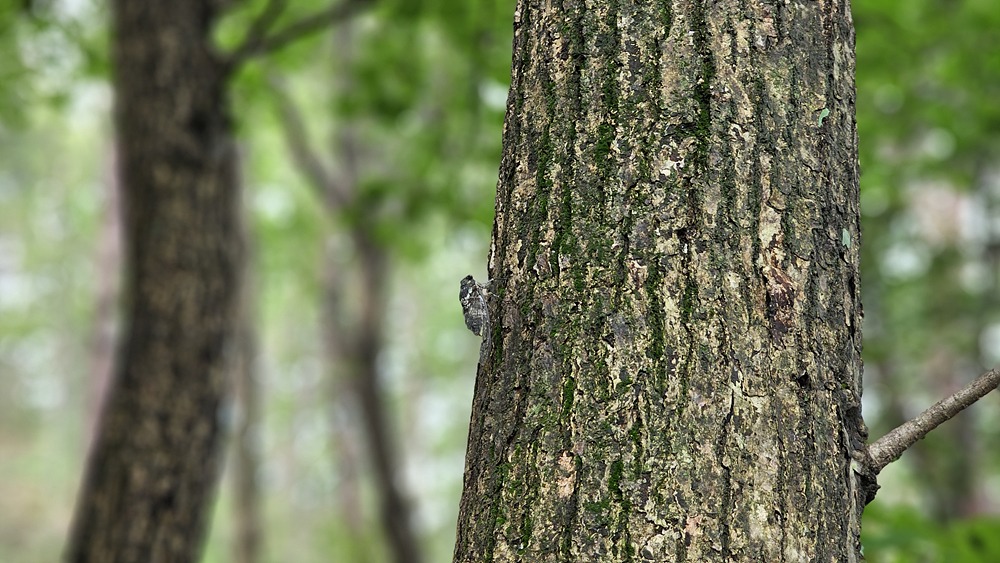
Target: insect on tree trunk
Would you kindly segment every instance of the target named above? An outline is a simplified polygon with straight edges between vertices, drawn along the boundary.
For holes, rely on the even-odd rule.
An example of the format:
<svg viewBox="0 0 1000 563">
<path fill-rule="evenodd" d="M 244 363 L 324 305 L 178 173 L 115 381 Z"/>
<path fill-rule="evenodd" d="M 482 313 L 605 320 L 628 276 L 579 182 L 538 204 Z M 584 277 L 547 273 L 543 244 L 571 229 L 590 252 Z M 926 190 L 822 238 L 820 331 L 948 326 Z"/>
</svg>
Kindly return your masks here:
<svg viewBox="0 0 1000 563">
<path fill-rule="evenodd" d="M 868 495 L 851 464 L 863 451 L 867 433 L 861 418 L 858 171 L 856 151 L 853 30 L 848 0 L 773 2 L 750 0 L 648 2 L 519 0 L 516 10 L 513 65 L 490 258 L 490 321 L 476 382 L 455 561 L 853 561 L 859 559 L 859 516 Z"/>
</svg>

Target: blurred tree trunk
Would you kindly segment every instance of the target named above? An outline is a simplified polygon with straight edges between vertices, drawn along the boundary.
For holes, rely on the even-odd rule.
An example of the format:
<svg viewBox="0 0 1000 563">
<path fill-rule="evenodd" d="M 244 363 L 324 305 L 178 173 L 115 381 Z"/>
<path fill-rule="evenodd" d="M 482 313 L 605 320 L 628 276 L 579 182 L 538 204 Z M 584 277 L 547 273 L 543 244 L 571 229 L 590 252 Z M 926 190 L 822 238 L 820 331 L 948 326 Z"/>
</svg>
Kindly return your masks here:
<svg viewBox="0 0 1000 563">
<path fill-rule="evenodd" d="M 352 559 L 362 563 L 368 560 L 369 551 L 365 537 L 365 513 L 360 496 L 362 484 L 360 451 L 363 441 L 357 422 L 359 418 L 350 369 L 345 365 L 347 336 L 350 332 L 343 302 L 348 292 L 348 283 L 344 275 L 345 265 L 349 256 L 344 247 L 331 238 L 323 252 L 323 272 L 322 287 L 323 313 L 321 317 L 322 338 L 329 392 L 328 403 L 331 441 L 336 475 L 336 494 L 337 512 L 353 538 L 357 538 L 357 545 L 349 546 Z"/>
<path fill-rule="evenodd" d="M 377 239 L 378 209 L 363 199 L 359 184 L 362 148 L 349 119 L 341 126 L 334 144 L 337 173 L 330 171 L 322 154 L 311 144 L 304 120 L 278 80 L 271 78 L 289 150 L 299 170 L 314 188 L 331 216 L 344 213 L 354 213 L 347 227 L 346 238 L 356 269 L 353 287 L 340 272 L 332 271 L 338 264 L 332 255 L 324 258 L 324 334 L 330 357 L 338 359 L 348 373 L 350 390 L 357 404 L 380 504 L 379 514 L 392 558 L 398 563 L 418 563 L 423 560 L 422 549 L 412 522 L 410 502 L 400 481 L 401 455 L 389 422 L 390 416 L 384 395 L 378 359 L 385 347 L 385 333 L 387 329 L 388 257 L 386 250 Z M 339 91 L 349 91 L 351 82 L 347 72 L 352 55 L 351 42 L 353 22 L 348 19 L 337 27 L 338 40 L 336 58 L 340 75 Z M 336 391 L 346 387 L 335 383 L 330 387 Z"/>
<path fill-rule="evenodd" d="M 362 426 L 374 471 L 375 484 L 380 503 L 379 516 L 388 540 L 393 560 L 399 563 L 419 563 L 423 560 L 422 551 L 412 521 L 412 510 L 401 480 L 403 473 L 402 455 L 396 433 L 392 431 L 390 412 L 377 359 L 385 349 L 389 269 L 389 260 L 385 247 L 377 241 L 375 227 L 378 223 L 377 209 L 370 205 L 359 204 L 360 180 L 363 163 L 361 142 L 358 137 L 357 125 L 349 117 L 341 125 L 335 137 L 333 152 L 339 164 L 339 181 L 325 185 L 325 198 L 329 213 L 333 215 L 346 209 L 353 209 L 364 216 L 349 224 L 349 238 L 358 270 L 356 286 L 358 306 L 350 332 L 340 331 L 341 336 L 352 335 L 341 348 L 353 377 L 352 386 L 359 401 Z M 355 86 L 352 74 L 355 55 L 354 20 L 347 20 L 336 28 L 334 60 L 339 67 L 334 70 L 338 77 L 337 92 L 342 98 L 350 95 Z M 343 301 L 344 294 L 337 296 L 328 290 L 324 293 L 327 299 Z M 349 200 L 338 199 L 337 186 L 342 196 L 349 193 Z M 332 303 L 326 310 L 334 310 Z"/>
<path fill-rule="evenodd" d="M 234 416 L 232 464 L 233 508 L 232 514 L 234 531 L 232 551 L 235 563 L 255 563 L 261 559 L 262 531 L 260 489 L 256 478 L 261 465 L 260 436 L 262 421 L 257 357 L 258 339 L 255 316 L 257 296 L 252 278 L 252 252 L 248 252 L 244 288 L 241 296 L 237 342 L 232 369 Z M 249 241 L 249 235 L 242 227 L 244 240 Z"/>
<path fill-rule="evenodd" d="M 359 397 L 358 380 L 353 342 L 351 338 L 357 327 L 358 313 L 350 311 L 345 302 L 359 284 L 351 282 L 352 267 L 359 263 L 349 238 L 338 233 L 328 236 L 323 258 L 323 332 L 331 394 L 329 402 L 332 424 L 331 433 L 338 476 L 337 493 L 338 510 L 345 523 L 362 545 L 351 545 L 351 557 L 361 563 L 368 561 L 372 556 L 364 534 L 366 515 L 360 503 L 362 460 L 358 454 L 366 449 Z M 352 118 L 344 116 L 332 140 L 330 153 L 339 172 L 336 180 L 311 178 L 330 215 L 336 215 L 342 204 L 338 193 L 356 194 L 359 177 L 360 156 Z M 349 19 L 334 27 L 330 64 L 333 78 L 331 88 L 338 99 L 349 93 L 354 86 L 352 66 L 356 58 L 354 21 Z M 358 288 L 365 293 L 375 288 Z"/>
<path fill-rule="evenodd" d="M 857 561 L 865 485 L 852 470 L 852 455 L 861 456 L 867 433 L 860 415 L 861 359 L 853 30 L 848 1 L 775 3 L 756 0 L 679 0 L 671 3 L 577 2 L 548 3 L 519 0 L 515 15 L 514 57 L 489 269 L 493 298 L 476 382 L 455 561 Z"/>
<path fill-rule="evenodd" d="M 88 445 L 92 444 L 97 431 L 101 408 L 105 401 L 106 391 L 113 374 L 115 353 L 114 345 L 118 322 L 118 310 L 122 256 L 120 187 L 115 168 L 117 157 L 114 150 L 108 150 L 108 165 L 105 175 L 101 225 L 96 260 L 96 289 L 91 352 L 91 368 L 88 380 L 88 402 L 87 407 Z"/>
<path fill-rule="evenodd" d="M 996 315 L 1000 308 L 1000 223 L 986 220 L 985 235 L 978 260 L 986 273 L 986 282 L 978 297 L 975 318 L 975 329 L 972 346 L 976 360 L 975 371 L 980 373 L 993 366 L 997 351 L 989 349 L 987 333 L 996 321 Z M 966 460 L 967 474 L 954 476 L 963 483 L 961 490 L 963 494 L 955 510 L 960 517 L 969 518 L 990 513 L 996 510 L 990 501 L 993 497 L 989 495 L 986 476 L 988 466 L 986 453 L 987 447 L 973 417 L 965 415 L 965 423 L 966 433 L 959 445 Z M 983 156 L 976 160 L 973 185 L 977 197 L 982 206 L 983 217 L 994 218 L 1000 216 L 1000 196 L 997 192 L 994 176 L 997 172 L 997 167 L 993 159 Z M 981 416 L 981 411 L 977 411 L 977 416 Z"/>
<path fill-rule="evenodd" d="M 216 3 L 209 0 L 131 2 L 118 0 L 112 3 L 115 118 L 125 218 L 125 315 L 117 366 L 78 502 L 67 557 L 73 562 L 198 561 L 218 475 L 221 437 L 219 407 L 224 393 L 228 348 L 236 331 L 241 259 L 239 188 L 225 92 L 226 69 L 210 48 Z"/>
</svg>

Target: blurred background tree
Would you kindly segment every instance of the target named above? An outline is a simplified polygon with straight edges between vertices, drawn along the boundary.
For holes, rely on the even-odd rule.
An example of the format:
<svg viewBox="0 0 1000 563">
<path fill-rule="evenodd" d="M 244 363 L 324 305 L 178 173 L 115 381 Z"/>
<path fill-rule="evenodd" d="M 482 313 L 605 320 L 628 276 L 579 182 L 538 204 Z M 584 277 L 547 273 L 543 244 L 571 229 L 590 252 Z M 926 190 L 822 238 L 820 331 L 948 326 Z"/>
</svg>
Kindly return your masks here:
<svg viewBox="0 0 1000 563">
<path fill-rule="evenodd" d="M 864 309 L 865 413 L 876 437 L 1000 362 L 1000 107 L 1000 50 L 995 37 L 1000 21 L 1000 4 L 981 0 L 957 2 L 880 0 L 856 2 L 858 119 L 861 155 L 863 233 L 862 286 Z M 940 427 L 879 477 L 884 487 L 866 512 L 864 526 L 866 555 L 876 561 L 991 561 L 1000 558 L 997 479 L 1000 438 L 997 412 L 998 398 L 994 392 L 984 404 Z"/>
<path fill-rule="evenodd" d="M 396 561 L 386 530 L 386 484 L 410 510 L 405 520 L 425 561 L 449 560 L 454 537 L 478 339 L 465 330 L 456 301 L 459 278 L 484 275 L 509 71 L 513 0 L 381 0 L 345 21 L 244 66 L 231 85 L 254 253 L 249 326 L 255 329 L 243 379 L 256 392 L 225 410 L 235 440 L 209 538 L 205 561 Z M 30 0 L 0 5 L 0 385 L 0 561 L 56 561 L 63 548 L 94 419 L 110 365 L 117 314 L 116 186 L 113 177 L 105 3 L 94 0 Z M 1000 360 L 1000 103 L 1000 6 L 991 0 L 856 0 L 858 111 L 862 173 L 866 385 L 865 412 L 875 437 Z M 869 561 L 1000 561 L 1000 411 L 995 393 L 936 432 L 882 474 L 880 495 L 865 513 L 865 550 Z M 222 51 L 238 44 L 268 3 L 256 0 L 238 4 L 215 33 Z M 274 29 L 329 5 L 318 0 L 301 0 L 274 14 Z M 374 395 L 389 461 L 376 457 L 369 409 L 361 402 Z M 365 303 L 376 303 L 375 328 L 363 327 Z M 366 329 L 370 349 L 358 355 Z M 240 544 L 257 556 L 238 558 Z"/>
</svg>

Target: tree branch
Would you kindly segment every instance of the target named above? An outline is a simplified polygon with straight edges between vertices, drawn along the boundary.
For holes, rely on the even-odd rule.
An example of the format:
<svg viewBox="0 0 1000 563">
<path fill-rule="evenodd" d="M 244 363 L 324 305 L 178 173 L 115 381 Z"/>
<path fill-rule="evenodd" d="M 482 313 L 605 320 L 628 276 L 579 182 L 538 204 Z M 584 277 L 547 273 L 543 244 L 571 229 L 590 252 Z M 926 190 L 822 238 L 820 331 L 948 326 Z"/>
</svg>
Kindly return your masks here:
<svg viewBox="0 0 1000 563">
<path fill-rule="evenodd" d="M 274 22 L 281 14 L 287 5 L 287 0 L 268 0 L 263 10 L 253 21 L 244 39 L 235 50 L 231 58 L 234 65 L 246 58 L 252 51 L 256 45 L 259 45 L 269 31 Z"/>
<path fill-rule="evenodd" d="M 268 33 L 272 20 L 284 10 L 285 0 L 270 0 L 264 10 L 251 26 L 244 41 L 229 57 L 229 67 L 233 69 L 252 57 L 261 56 L 278 50 L 297 40 L 325 29 L 330 25 L 348 18 L 369 4 L 369 0 L 343 0 L 336 4 L 313 14 L 302 18 L 273 33 Z"/>
<path fill-rule="evenodd" d="M 902 424 L 868 446 L 868 452 L 872 461 L 872 470 L 877 474 L 887 465 L 901 456 L 903 452 L 939 425 L 950 419 L 1000 385 L 1000 369 L 994 369 L 981 375 L 965 387 L 935 404 L 913 419 Z"/>
<path fill-rule="evenodd" d="M 290 153 L 297 166 L 313 187 L 317 196 L 331 209 L 344 208 L 349 202 L 349 198 L 343 187 L 328 169 L 320 155 L 311 144 L 304 119 L 278 78 L 269 75 L 268 81 L 273 91 L 279 114 L 279 120 Z"/>
</svg>

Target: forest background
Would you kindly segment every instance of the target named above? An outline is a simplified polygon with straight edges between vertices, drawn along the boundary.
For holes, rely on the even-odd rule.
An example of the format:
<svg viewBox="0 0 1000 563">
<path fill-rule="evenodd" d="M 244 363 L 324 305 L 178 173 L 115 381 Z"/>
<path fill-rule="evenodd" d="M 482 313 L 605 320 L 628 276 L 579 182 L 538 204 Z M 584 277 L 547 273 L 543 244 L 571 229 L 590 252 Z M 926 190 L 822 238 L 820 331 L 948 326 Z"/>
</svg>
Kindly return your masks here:
<svg viewBox="0 0 1000 563">
<path fill-rule="evenodd" d="M 255 349 L 252 376 L 259 408 L 247 410 L 234 401 L 225 414 L 234 435 L 244 429 L 249 449 L 231 447 L 204 561 L 236 561 L 249 504 L 259 507 L 259 561 L 384 561 L 390 559 L 380 522 L 378 480 L 374 478 L 353 377 L 344 367 L 343 335 L 353 333 L 366 253 L 378 253 L 386 314 L 377 361 L 378 389 L 397 463 L 398 482 L 409 500 L 425 561 L 448 561 L 453 547 L 478 342 L 464 327 L 456 297 L 462 276 L 484 277 L 509 72 L 513 0 L 377 1 L 337 23 L 243 67 L 232 87 L 253 253 Z M 92 0 L 28 0 L 0 5 L 0 561 L 41 562 L 60 558 L 100 401 L 114 354 L 121 260 L 111 120 L 106 4 Z M 857 38 L 857 107 L 862 173 L 865 417 L 877 437 L 1000 361 L 1000 5 L 991 0 L 856 0 L 853 7 Z M 880 474 L 881 491 L 864 516 L 864 547 L 868 561 L 1000 561 L 1000 397 L 994 394 L 936 431 Z M 216 32 L 220 50 L 237 44 L 267 2 L 256 0 L 238 4 Z M 332 208 L 316 186 L 318 173 L 352 179 L 352 204 Z M 320 1 L 303 0 L 289 4 L 276 25 L 327 7 Z M 351 243 L 360 225 L 373 238 L 374 250 Z"/>
</svg>

